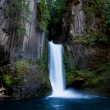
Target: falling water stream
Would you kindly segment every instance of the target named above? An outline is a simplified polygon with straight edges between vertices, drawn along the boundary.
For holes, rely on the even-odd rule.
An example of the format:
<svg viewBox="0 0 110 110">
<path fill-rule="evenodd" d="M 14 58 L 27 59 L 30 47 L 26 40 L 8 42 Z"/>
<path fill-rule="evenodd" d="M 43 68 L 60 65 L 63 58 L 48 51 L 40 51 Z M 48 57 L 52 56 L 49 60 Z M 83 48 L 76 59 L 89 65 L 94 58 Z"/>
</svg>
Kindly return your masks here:
<svg viewBox="0 0 110 110">
<path fill-rule="evenodd" d="M 71 98 L 77 98 L 86 97 L 84 98 L 89 97 L 81 94 L 76 93 L 74 90 L 68 89 L 68 90 L 66 89 L 65 76 L 64 68 L 62 67 L 64 67 L 63 64 L 63 57 L 62 59 L 63 48 L 61 44 L 54 44 L 53 42 L 49 42 L 49 61 L 48 66 L 49 68 L 50 80 L 52 88 L 52 95 L 48 96 L 51 97 L 56 97 Z"/>
</svg>

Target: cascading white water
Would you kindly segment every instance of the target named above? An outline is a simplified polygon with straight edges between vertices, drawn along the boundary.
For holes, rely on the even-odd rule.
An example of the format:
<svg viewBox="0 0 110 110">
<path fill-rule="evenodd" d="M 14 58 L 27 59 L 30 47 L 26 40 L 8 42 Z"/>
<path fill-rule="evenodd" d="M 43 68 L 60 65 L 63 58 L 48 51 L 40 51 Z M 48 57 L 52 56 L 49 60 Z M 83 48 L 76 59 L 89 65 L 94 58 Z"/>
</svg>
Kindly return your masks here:
<svg viewBox="0 0 110 110">
<path fill-rule="evenodd" d="M 48 60 L 49 58 L 48 65 L 50 77 L 50 80 L 52 88 L 52 95 L 49 97 L 56 97 L 71 98 L 83 98 L 81 97 L 86 98 L 88 98 L 88 96 L 85 96 L 81 94 L 79 94 L 74 91 L 69 89 L 69 90 L 66 89 L 65 80 L 65 74 L 63 66 L 63 62 L 62 55 L 63 48 L 61 44 L 55 44 L 52 42 L 47 43 L 49 44 L 49 56 Z"/>
<path fill-rule="evenodd" d="M 61 44 L 55 44 L 51 42 L 49 42 L 49 55 L 50 53 L 49 58 L 49 66 L 50 80 L 52 87 L 53 92 L 52 95 L 59 96 L 57 95 L 62 94 L 65 89 L 65 85 L 64 74 L 63 68 L 62 64 L 63 66 L 62 61 L 62 49 L 63 49 Z"/>
</svg>

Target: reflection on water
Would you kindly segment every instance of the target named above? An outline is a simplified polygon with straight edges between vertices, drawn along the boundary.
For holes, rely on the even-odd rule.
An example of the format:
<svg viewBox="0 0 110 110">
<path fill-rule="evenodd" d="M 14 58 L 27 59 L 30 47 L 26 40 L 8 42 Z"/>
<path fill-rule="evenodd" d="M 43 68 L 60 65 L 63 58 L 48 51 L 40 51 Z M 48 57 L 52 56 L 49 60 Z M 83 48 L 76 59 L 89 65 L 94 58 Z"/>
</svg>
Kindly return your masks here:
<svg viewBox="0 0 110 110">
<path fill-rule="evenodd" d="M 0 110 L 110 110 L 110 98 L 99 98 L 83 99 L 72 99 L 56 98 L 44 98 L 40 99 L 31 99 L 15 100 L 3 100 L 5 101 L 1 100 L 0 103 Z"/>
</svg>

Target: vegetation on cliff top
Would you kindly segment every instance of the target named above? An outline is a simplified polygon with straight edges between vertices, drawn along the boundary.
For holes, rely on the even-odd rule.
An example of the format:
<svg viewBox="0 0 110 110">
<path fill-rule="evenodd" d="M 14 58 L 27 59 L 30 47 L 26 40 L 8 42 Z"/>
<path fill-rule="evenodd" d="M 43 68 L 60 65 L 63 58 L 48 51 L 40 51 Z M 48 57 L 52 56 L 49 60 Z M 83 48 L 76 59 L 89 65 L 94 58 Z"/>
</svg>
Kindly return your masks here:
<svg viewBox="0 0 110 110">
<path fill-rule="evenodd" d="M 94 17 L 99 19 L 100 20 L 100 24 L 98 24 L 99 26 L 99 31 L 97 32 L 91 32 L 88 28 L 88 31 L 90 31 L 87 36 L 83 39 L 82 40 L 82 41 L 86 41 L 84 42 L 91 45 L 93 45 L 98 42 L 100 42 L 109 43 L 110 39 L 109 35 L 110 33 L 109 34 L 110 26 L 110 18 L 109 14 L 110 16 L 110 10 L 109 12 L 110 8 L 110 1 L 108 0 L 84 0 L 84 10 L 86 14 L 87 20 L 91 19 L 95 18 Z M 79 41 L 80 43 L 80 40 Z"/>
<path fill-rule="evenodd" d="M 55 24 L 59 22 L 63 22 L 61 21 L 62 17 L 62 12 L 64 8 L 65 2 L 65 0 L 54 0 L 56 1 L 52 0 L 39 0 L 38 2 L 38 6 L 39 20 L 39 24 L 38 25 L 41 30 L 44 31 L 48 30 L 48 26 L 52 24 L 51 23 Z"/>
</svg>

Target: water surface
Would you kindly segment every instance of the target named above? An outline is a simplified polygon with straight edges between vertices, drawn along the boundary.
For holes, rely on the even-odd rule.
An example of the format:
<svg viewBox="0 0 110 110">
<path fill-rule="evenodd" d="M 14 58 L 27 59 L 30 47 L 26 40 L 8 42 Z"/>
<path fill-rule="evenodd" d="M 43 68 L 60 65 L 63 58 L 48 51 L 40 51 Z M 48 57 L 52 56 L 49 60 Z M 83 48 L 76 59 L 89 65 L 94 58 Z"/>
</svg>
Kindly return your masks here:
<svg viewBox="0 0 110 110">
<path fill-rule="evenodd" d="M 82 99 L 72 99 L 56 98 L 33 98 L 35 99 L 30 99 L 14 100 L 0 100 L 0 110 L 110 110 L 110 98 L 98 98 Z"/>
</svg>

